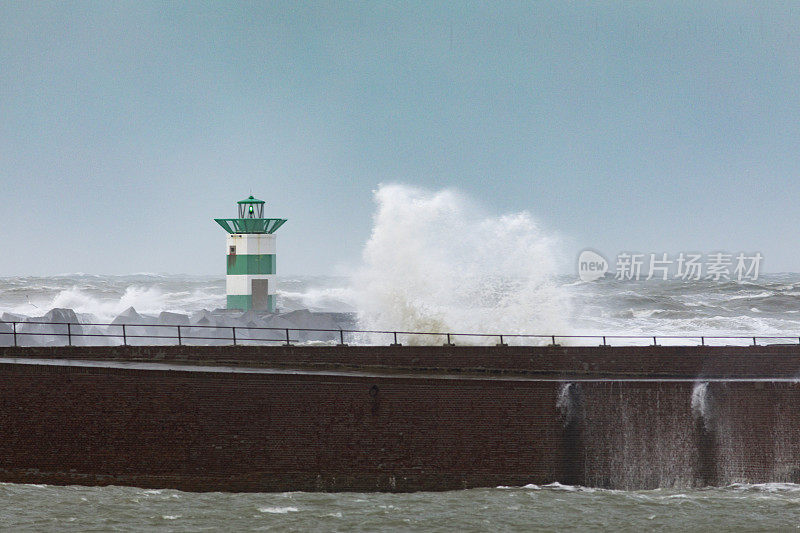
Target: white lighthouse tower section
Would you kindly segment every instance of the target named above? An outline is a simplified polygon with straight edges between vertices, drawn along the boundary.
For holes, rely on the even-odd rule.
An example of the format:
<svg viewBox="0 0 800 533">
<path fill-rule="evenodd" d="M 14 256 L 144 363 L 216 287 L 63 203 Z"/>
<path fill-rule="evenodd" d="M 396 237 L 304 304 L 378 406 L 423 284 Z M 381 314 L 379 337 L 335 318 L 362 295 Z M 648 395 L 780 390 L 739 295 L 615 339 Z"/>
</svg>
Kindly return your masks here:
<svg viewBox="0 0 800 533">
<path fill-rule="evenodd" d="M 259 310 L 274 310 L 274 304 L 277 287 L 275 269 L 276 245 L 276 236 L 272 234 L 228 234 L 226 241 L 229 268 L 226 278 L 226 292 L 229 296 L 245 298 L 228 298 L 234 302 L 246 302 L 241 307 Z"/>
<path fill-rule="evenodd" d="M 227 235 L 228 254 L 232 253 L 231 252 L 230 246 L 236 246 L 235 254 L 239 255 L 267 255 L 276 253 L 276 236 L 273 234 L 244 234 L 236 233 Z"/>
</svg>

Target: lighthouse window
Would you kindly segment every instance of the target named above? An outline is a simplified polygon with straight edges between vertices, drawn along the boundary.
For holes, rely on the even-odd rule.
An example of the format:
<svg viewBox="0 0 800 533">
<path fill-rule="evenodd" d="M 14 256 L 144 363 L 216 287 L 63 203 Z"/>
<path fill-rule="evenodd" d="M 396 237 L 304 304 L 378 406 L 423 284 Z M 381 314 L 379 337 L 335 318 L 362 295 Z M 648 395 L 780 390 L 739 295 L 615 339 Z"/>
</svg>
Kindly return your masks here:
<svg viewBox="0 0 800 533">
<path fill-rule="evenodd" d="M 229 248 L 229 255 L 235 255 L 236 253 L 236 247 L 235 245 L 231 245 Z"/>
</svg>

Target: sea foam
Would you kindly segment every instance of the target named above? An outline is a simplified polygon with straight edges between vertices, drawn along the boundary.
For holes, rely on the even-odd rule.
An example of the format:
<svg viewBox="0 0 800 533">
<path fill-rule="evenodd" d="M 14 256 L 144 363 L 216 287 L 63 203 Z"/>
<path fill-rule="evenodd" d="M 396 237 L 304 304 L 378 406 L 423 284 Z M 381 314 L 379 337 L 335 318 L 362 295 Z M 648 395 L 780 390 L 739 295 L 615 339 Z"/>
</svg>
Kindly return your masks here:
<svg viewBox="0 0 800 533">
<path fill-rule="evenodd" d="M 362 264 L 353 277 L 353 293 L 360 326 L 365 329 L 383 329 L 442 332 L 528 333 L 546 331 L 566 332 L 569 307 L 567 295 L 554 281 L 558 251 L 557 238 L 543 231 L 531 214 L 525 211 L 497 216 L 485 214 L 483 209 L 458 192 L 451 190 L 432 191 L 401 185 L 383 185 L 374 193 L 377 206 L 371 235 L 363 250 Z M 429 342 L 441 342 L 441 338 L 425 338 Z M 482 339 L 472 338 L 469 343 L 480 343 Z M 497 338 L 484 340 L 495 343 Z"/>
</svg>

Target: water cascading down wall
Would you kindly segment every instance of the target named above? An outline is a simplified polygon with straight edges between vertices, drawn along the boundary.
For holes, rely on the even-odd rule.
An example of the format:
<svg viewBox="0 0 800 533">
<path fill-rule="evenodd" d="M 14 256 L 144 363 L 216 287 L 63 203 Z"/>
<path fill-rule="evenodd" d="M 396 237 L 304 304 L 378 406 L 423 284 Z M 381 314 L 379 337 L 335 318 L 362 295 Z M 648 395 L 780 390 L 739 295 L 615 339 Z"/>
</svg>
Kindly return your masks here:
<svg viewBox="0 0 800 533">
<path fill-rule="evenodd" d="M 0 481 L 69 484 L 121 484 L 194 490 L 253 491 L 316 490 L 399 491 L 552 483 L 631 489 L 800 481 L 800 384 L 793 379 L 800 365 L 800 347 L 529 347 L 393 346 L 157 347 L 0 348 Z"/>
</svg>

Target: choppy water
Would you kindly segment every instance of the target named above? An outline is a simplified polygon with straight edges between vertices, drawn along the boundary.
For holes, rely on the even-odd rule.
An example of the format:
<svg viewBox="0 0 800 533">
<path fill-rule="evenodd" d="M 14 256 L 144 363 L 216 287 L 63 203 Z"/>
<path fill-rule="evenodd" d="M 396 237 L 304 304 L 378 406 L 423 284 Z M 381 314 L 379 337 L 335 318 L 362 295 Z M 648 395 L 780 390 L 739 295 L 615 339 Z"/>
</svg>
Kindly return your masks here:
<svg viewBox="0 0 800 533">
<path fill-rule="evenodd" d="M 779 334 L 793 335 L 800 332 L 800 273 L 765 274 L 756 280 L 744 282 L 699 280 L 695 281 L 622 281 L 610 279 L 568 286 L 570 295 L 575 304 L 572 323 L 575 330 L 586 331 L 610 331 L 628 334 L 687 334 L 692 333 L 758 335 Z"/>
<path fill-rule="evenodd" d="M 772 531 L 796 529 L 800 524 L 800 484 L 735 485 L 723 488 L 688 491 L 660 490 L 629 492 L 591 489 L 558 485 L 539 487 L 480 489 L 453 492 L 400 494 L 322 493 L 234 494 L 218 493 L 188 493 L 170 490 L 149 490 L 125 487 L 62 487 L 31 485 L 0 484 L 0 528 L 21 531 L 140 531 L 144 530 L 181 531 L 257 530 L 262 531 L 540 531 L 556 530 L 673 531 L 683 530 L 750 531 Z"/>
<path fill-rule="evenodd" d="M 414 318 L 410 324 L 401 316 L 387 328 L 430 331 L 597 335 L 800 335 L 800 274 L 766 274 L 753 282 L 679 281 L 622 281 L 607 279 L 578 284 L 575 276 L 560 276 L 553 279 L 554 293 L 564 302 L 565 324 L 555 327 L 551 322 L 540 322 L 532 311 L 529 320 L 520 322 L 515 314 L 513 321 L 506 322 L 502 302 L 519 287 L 515 280 L 493 283 L 494 299 L 474 302 L 475 313 L 482 316 L 497 315 L 491 322 L 475 322 L 468 309 L 451 313 L 446 303 L 436 309 L 420 294 L 418 302 L 410 298 L 401 305 Z M 161 311 L 189 314 L 205 309 L 211 310 L 225 306 L 225 282 L 223 276 L 198 276 L 143 274 L 116 276 L 70 274 L 50 277 L 0 277 L 0 314 L 11 313 L 32 317 L 41 316 L 53 308 L 73 308 L 83 322 L 110 321 L 131 306 L 142 315 L 157 316 Z M 278 306 L 285 311 L 308 308 L 314 311 L 355 312 L 364 299 L 352 281 L 345 277 L 285 277 L 279 279 Z M 382 304 L 392 308 L 400 305 L 394 300 Z M 534 300 L 525 305 L 538 309 L 539 303 Z"/>
</svg>

